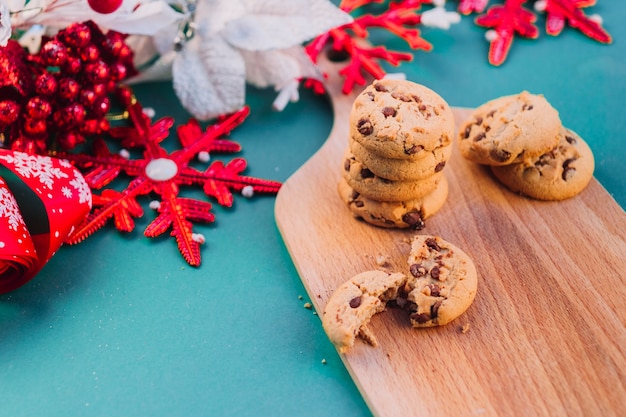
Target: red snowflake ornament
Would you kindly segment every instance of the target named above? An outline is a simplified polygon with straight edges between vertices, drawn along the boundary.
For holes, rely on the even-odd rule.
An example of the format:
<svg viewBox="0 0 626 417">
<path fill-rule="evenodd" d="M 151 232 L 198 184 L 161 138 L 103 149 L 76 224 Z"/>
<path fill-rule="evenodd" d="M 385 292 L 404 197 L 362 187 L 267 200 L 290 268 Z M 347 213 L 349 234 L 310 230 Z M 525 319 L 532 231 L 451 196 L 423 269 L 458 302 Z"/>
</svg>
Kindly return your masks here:
<svg viewBox="0 0 626 417">
<path fill-rule="evenodd" d="M 577 29 L 587 36 L 601 43 L 607 44 L 612 42 L 612 38 L 609 34 L 594 17 L 587 16 L 581 9 L 596 4 L 596 0 L 543 0 L 535 3 L 535 8 L 546 13 L 546 33 L 555 36 L 560 34 L 564 27 L 566 22 L 573 28 Z"/>
<path fill-rule="evenodd" d="M 494 29 L 490 38 L 489 61 L 492 65 L 501 65 L 505 60 L 511 47 L 514 37 L 517 34 L 524 37 L 533 39 L 537 38 L 539 33 L 537 28 L 533 23 L 537 20 L 534 13 L 522 7 L 525 0 L 507 0 L 502 6 L 493 6 L 488 9 L 487 13 L 476 18 L 475 21 L 478 25 Z"/>
<path fill-rule="evenodd" d="M 405 40 L 412 49 L 421 49 L 427 51 L 432 50 L 432 45 L 422 37 L 420 31 L 415 27 L 421 23 L 421 15 L 417 12 L 423 4 L 430 4 L 432 0 L 404 0 L 397 2 L 390 3 L 387 9 L 376 15 L 369 13 L 356 17 L 352 23 L 336 28 L 319 36 L 306 46 L 307 53 L 315 63 L 320 55 L 330 43 L 329 55 L 343 58 L 348 57 L 349 61 L 339 72 L 344 78 L 344 84 L 342 90 L 345 94 L 350 93 L 355 85 L 365 85 L 367 74 L 377 79 L 383 78 L 386 74 L 380 63 L 384 61 L 395 66 L 399 65 L 401 61 L 412 61 L 413 54 L 391 51 L 383 46 L 372 46 L 365 43 L 368 36 L 368 28 L 382 28 Z M 372 3 L 380 3 L 382 0 L 343 0 L 339 7 L 350 14 L 365 5 Z M 307 85 L 312 87 L 318 92 L 323 91 L 323 86 L 318 83 L 308 80 Z"/>
<path fill-rule="evenodd" d="M 160 201 L 153 201 L 150 205 L 159 215 L 145 228 L 144 235 L 151 238 L 161 235 L 167 231 L 175 238 L 180 253 L 191 266 L 199 266 L 201 262 L 200 245 L 205 241 L 204 236 L 193 232 L 193 222 L 214 222 L 211 203 L 180 197 L 180 188 L 184 186 L 200 186 L 205 194 L 216 199 L 219 205 L 230 207 L 234 203 L 233 191 L 247 195 L 258 193 L 276 194 L 281 186 L 279 182 L 240 175 L 248 165 L 243 158 L 235 158 L 225 165 L 222 161 L 215 161 L 203 172 L 188 165 L 202 152 L 235 152 L 241 149 L 238 144 L 222 138 L 246 119 L 250 109 L 245 107 L 236 113 L 222 117 L 203 131 L 195 119 L 177 128 L 177 135 L 183 148 L 168 153 L 161 145 L 173 124 L 173 119 L 166 117 L 153 122 L 144 112 L 141 105 L 135 98 L 127 94 L 129 116 L 133 127 L 111 127 L 110 134 L 124 146 L 142 149 L 143 157 L 139 159 L 126 158 L 120 155 L 111 153 L 103 140 L 94 140 L 93 154 L 60 153 L 55 156 L 69 160 L 84 172 L 85 179 L 92 189 L 100 189 L 108 185 L 123 172 L 132 179 L 126 188 L 120 191 L 108 188 L 93 197 L 93 210 L 66 243 L 73 244 L 79 243 L 101 228 L 112 218 L 118 231 L 131 232 L 135 226 L 134 219 L 143 216 L 143 210 L 138 200 L 139 197 L 153 193 L 160 197 Z"/>
</svg>

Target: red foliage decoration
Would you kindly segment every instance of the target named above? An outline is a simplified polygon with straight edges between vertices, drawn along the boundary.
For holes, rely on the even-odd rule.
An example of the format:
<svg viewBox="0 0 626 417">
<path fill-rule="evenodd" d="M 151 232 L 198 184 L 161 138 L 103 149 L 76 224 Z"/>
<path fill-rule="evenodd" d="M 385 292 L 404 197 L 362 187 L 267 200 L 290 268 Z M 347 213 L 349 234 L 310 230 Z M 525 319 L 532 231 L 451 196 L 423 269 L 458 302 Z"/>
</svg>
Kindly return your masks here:
<svg viewBox="0 0 626 417">
<path fill-rule="evenodd" d="M 122 191 L 106 187 L 99 195 L 93 194 L 93 210 L 66 243 L 73 244 L 79 243 L 101 228 L 112 218 L 118 231 L 129 232 L 135 229 L 134 219 L 143 216 L 143 210 L 137 198 L 153 193 L 160 197 L 160 201 L 151 203 L 151 207 L 159 214 L 144 230 L 144 235 L 150 238 L 157 237 L 170 230 L 184 259 L 193 267 L 201 264 L 200 246 L 204 241 L 204 236 L 193 232 L 193 222 L 214 222 L 211 203 L 180 197 L 180 186 L 200 186 L 207 196 L 214 197 L 221 206 L 231 207 L 234 201 L 233 192 L 275 194 L 281 186 L 279 182 L 240 175 L 248 165 L 244 158 L 236 158 L 226 164 L 219 160 L 212 162 L 206 170 L 200 171 L 190 166 L 190 162 L 201 152 L 236 152 L 241 149 L 238 143 L 222 138 L 244 121 L 249 113 L 249 108 L 245 107 L 233 114 L 222 117 L 203 131 L 196 119 L 191 119 L 185 124 L 177 127 L 177 135 L 183 148 L 169 153 L 161 145 L 175 121 L 170 117 L 164 117 L 153 123 L 129 89 L 121 89 L 132 127 L 112 127 L 109 132 L 112 137 L 117 138 L 122 146 L 141 149 L 143 155 L 142 159 L 131 159 L 112 153 L 102 139 L 96 139 L 92 142 L 93 150 L 92 154 L 60 152 L 54 156 L 68 160 L 82 171 L 87 182 L 92 190 L 99 190 L 108 185 L 123 172 L 132 179 Z"/>
<path fill-rule="evenodd" d="M 480 15 L 474 20 L 477 25 L 494 29 L 496 35 L 490 37 L 489 61 L 492 65 L 501 65 L 505 60 L 511 47 L 515 35 L 533 39 L 538 38 L 539 32 L 534 23 L 537 19 L 536 13 L 521 6 L 528 0 L 505 0 L 504 5 L 495 5 L 489 8 L 486 14 Z M 546 33 L 553 36 L 560 34 L 566 23 L 578 30 L 588 37 L 601 43 L 608 44 L 612 42 L 611 36 L 594 17 L 587 16 L 581 9 L 596 4 L 596 0 L 541 0 L 533 2 L 535 11 L 546 13 Z M 461 0 L 458 11 L 474 10 L 480 12 L 480 0 Z"/>
<path fill-rule="evenodd" d="M 363 41 L 368 38 L 368 28 L 382 28 L 405 40 L 412 49 L 432 50 L 432 45 L 421 37 L 420 31 L 414 27 L 421 23 L 421 15 L 417 12 L 423 4 L 430 4 L 433 0 L 404 0 L 388 4 L 387 8 L 378 14 L 367 13 L 354 18 L 353 22 L 331 30 L 317 37 L 306 46 L 307 53 L 315 63 L 320 55 L 330 43 L 330 54 L 335 56 L 348 57 L 349 61 L 339 72 L 345 78 L 342 90 L 345 94 L 350 93 L 355 85 L 365 85 L 367 73 L 377 79 L 382 78 L 386 73 L 379 62 L 385 61 L 392 65 L 397 66 L 402 61 L 411 61 L 413 57 L 410 53 L 391 51 L 383 46 L 371 46 Z M 363 6 L 372 3 L 381 3 L 383 0 L 343 0 L 338 7 L 349 13 L 354 13 Z M 323 86 L 309 80 L 308 85 L 313 87 L 317 91 L 323 91 Z"/>
</svg>

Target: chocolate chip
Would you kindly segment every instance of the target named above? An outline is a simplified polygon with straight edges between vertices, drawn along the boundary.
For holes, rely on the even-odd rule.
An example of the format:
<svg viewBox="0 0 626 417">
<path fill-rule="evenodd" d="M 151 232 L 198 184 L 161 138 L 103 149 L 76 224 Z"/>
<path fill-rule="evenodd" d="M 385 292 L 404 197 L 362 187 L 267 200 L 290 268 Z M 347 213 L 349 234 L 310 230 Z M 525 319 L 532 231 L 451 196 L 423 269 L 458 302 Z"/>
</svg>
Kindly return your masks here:
<svg viewBox="0 0 626 417">
<path fill-rule="evenodd" d="M 430 271 L 430 274 L 433 279 L 439 279 L 440 275 L 440 268 L 437 266 L 433 266 Z"/>
<path fill-rule="evenodd" d="M 402 217 L 402 221 L 406 223 L 414 230 L 420 230 L 424 228 L 425 224 L 423 220 L 423 217 L 421 213 L 416 211 L 410 211 L 412 212 L 405 213 Z"/>
<path fill-rule="evenodd" d="M 344 170 L 349 172 L 351 164 L 351 160 L 348 158 L 347 157 L 344 161 Z"/>
<path fill-rule="evenodd" d="M 427 271 L 426 270 L 424 266 L 420 264 L 411 264 L 409 268 L 410 273 L 415 277 L 418 278 L 425 275 Z"/>
<path fill-rule="evenodd" d="M 409 148 L 404 150 L 404 153 L 408 155 L 411 155 L 416 154 L 425 149 L 424 148 L 422 145 L 413 145 L 413 146 Z"/>
<path fill-rule="evenodd" d="M 469 138 L 471 131 L 471 126 L 467 126 L 464 131 L 463 134 L 462 138 L 465 139 Z"/>
<path fill-rule="evenodd" d="M 426 246 L 431 249 L 438 252 L 442 249 L 441 248 L 438 244 L 434 238 L 427 238 L 425 241 Z"/>
<path fill-rule="evenodd" d="M 490 156 L 496 161 L 500 162 L 504 162 L 508 160 L 511 156 L 510 152 L 506 151 L 507 150 L 496 149 L 492 149 L 490 152 Z"/>
<path fill-rule="evenodd" d="M 405 102 L 410 102 L 411 100 L 411 98 L 402 93 L 398 92 L 394 92 L 391 94 L 394 99 Z"/>
<path fill-rule="evenodd" d="M 377 83 L 374 84 L 374 89 L 377 91 L 382 92 L 386 92 L 388 91 L 386 87 L 381 84 Z"/>
<path fill-rule="evenodd" d="M 563 169 L 562 178 L 565 182 L 566 181 L 570 180 L 575 174 L 576 170 L 574 167 L 570 167 L 570 164 L 574 162 L 577 159 L 573 158 L 571 158 L 566 160 L 563 164 Z"/>
<path fill-rule="evenodd" d="M 367 168 L 362 168 L 360 172 L 361 179 L 362 178 L 373 178 L 375 175 L 372 171 Z"/>
<path fill-rule="evenodd" d="M 358 132 L 365 136 L 371 135 L 373 132 L 373 126 L 370 120 L 366 118 L 361 118 L 357 123 L 357 128 Z"/>
<path fill-rule="evenodd" d="M 477 117 L 476 118 L 475 124 L 477 125 L 481 125 L 483 121 L 483 118 L 479 116 Z"/>
<path fill-rule="evenodd" d="M 474 142 L 478 142 L 485 138 L 486 136 L 487 135 L 483 132 L 480 133 L 473 138 Z"/>
<path fill-rule="evenodd" d="M 566 136 L 565 138 L 568 143 L 573 145 L 577 144 L 577 140 L 574 137 L 570 136 Z"/>
<path fill-rule="evenodd" d="M 446 163 L 447 162 L 443 161 L 439 163 L 438 163 L 435 168 L 435 173 L 442 171 L 446 164 Z"/>
<path fill-rule="evenodd" d="M 442 304 L 442 301 L 440 300 L 439 299 L 436 303 L 431 306 L 431 313 L 430 315 L 432 319 L 437 318 L 439 309 Z"/>
<path fill-rule="evenodd" d="M 373 92 L 369 91 L 365 94 L 372 100 L 370 101 L 374 101 L 375 95 Z"/>
<path fill-rule="evenodd" d="M 356 308 L 360 306 L 362 301 L 361 296 L 357 296 L 357 297 L 352 298 L 349 302 L 350 307 L 352 308 Z"/>
<path fill-rule="evenodd" d="M 427 110 L 427 106 L 423 104 L 420 104 L 418 107 L 418 109 L 422 112 L 426 111 Z"/>
<path fill-rule="evenodd" d="M 356 200 L 360 195 L 360 193 L 357 193 L 359 192 L 353 190 L 351 197 L 352 200 Z"/>
<path fill-rule="evenodd" d="M 533 109 L 533 105 L 524 104 L 522 107 L 523 112 L 525 110 L 531 110 Z"/>
<path fill-rule="evenodd" d="M 429 287 L 431 296 L 436 297 L 440 296 L 441 287 L 437 284 L 430 284 Z"/>
<path fill-rule="evenodd" d="M 485 115 L 487 116 L 485 117 L 493 117 L 495 115 L 496 111 L 497 110 L 493 110 L 491 111 Z"/>
<path fill-rule="evenodd" d="M 396 115 L 396 111 L 394 108 L 390 107 L 384 107 L 382 110 L 382 112 L 386 119 L 388 117 L 393 117 Z"/>
<path fill-rule="evenodd" d="M 362 208 L 364 206 L 364 202 L 360 200 L 356 200 L 355 202 L 354 200 L 354 205 L 358 208 Z"/>
<path fill-rule="evenodd" d="M 431 316 L 429 314 L 425 313 L 417 314 L 419 313 L 414 313 L 410 315 L 410 318 L 420 324 L 423 324 L 431 320 Z"/>
</svg>

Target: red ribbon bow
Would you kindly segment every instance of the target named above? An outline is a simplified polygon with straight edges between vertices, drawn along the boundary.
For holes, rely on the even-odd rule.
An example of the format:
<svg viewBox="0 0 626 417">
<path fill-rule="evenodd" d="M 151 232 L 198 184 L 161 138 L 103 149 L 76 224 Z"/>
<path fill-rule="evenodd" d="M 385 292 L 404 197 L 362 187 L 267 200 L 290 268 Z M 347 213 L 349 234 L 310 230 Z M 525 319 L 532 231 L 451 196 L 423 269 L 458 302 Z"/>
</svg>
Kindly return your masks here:
<svg viewBox="0 0 626 417">
<path fill-rule="evenodd" d="M 0 293 L 5 293 L 17 288 L 32 279 L 55 253 L 72 232 L 76 226 L 82 222 L 91 209 L 92 197 L 90 189 L 81 174 L 69 162 L 51 157 L 34 155 L 0 148 Z"/>
</svg>

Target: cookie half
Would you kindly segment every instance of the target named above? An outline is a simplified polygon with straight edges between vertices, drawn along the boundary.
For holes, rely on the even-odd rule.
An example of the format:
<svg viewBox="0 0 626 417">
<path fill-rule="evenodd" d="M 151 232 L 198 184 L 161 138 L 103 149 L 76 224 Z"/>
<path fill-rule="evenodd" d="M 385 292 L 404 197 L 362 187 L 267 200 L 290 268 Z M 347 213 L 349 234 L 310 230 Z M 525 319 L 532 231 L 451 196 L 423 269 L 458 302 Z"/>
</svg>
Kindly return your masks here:
<svg viewBox="0 0 626 417">
<path fill-rule="evenodd" d="M 372 316 L 384 310 L 388 301 L 397 298 L 398 291 L 406 283 L 406 276 L 401 273 L 390 273 L 378 270 L 371 270 L 356 275 L 335 290 L 325 306 L 322 318 L 322 325 L 332 343 L 337 347 L 340 352 L 344 352 L 353 346 L 357 337 L 361 337 L 372 346 L 377 346 L 377 340 L 367 327 Z"/>
<path fill-rule="evenodd" d="M 490 101 L 478 107 L 467 120 L 463 122 L 460 128 L 458 142 L 461 153 L 466 159 L 481 164 L 499 166 L 522 162 L 523 160 L 540 156 L 557 146 L 561 130 L 561 123 L 558 113 L 542 95 L 535 95 L 523 90 L 520 94 L 500 97 Z"/>
<path fill-rule="evenodd" d="M 586 142 L 577 134 L 570 129 L 562 128 L 558 146 L 538 157 L 527 160 L 521 163 L 505 166 L 491 167 L 492 172 L 497 179 L 511 190 L 539 200 L 563 200 L 579 194 L 588 184 L 593 177 L 595 163 L 592 151 Z"/>
<path fill-rule="evenodd" d="M 343 177 L 350 186 L 356 191 L 369 199 L 381 201 L 406 201 L 421 198 L 432 192 L 440 183 L 443 173 L 444 172 L 440 171 L 423 179 L 410 181 L 393 181 L 377 176 L 367 167 L 361 162 L 356 159 L 348 148 L 344 154 Z"/>
<path fill-rule="evenodd" d="M 407 307 L 410 312 L 410 319 L 413 327 L 432 327 L 446 324 L 463 314 L 472 303 L 477 291 L 477 272 L 474 264 L 468 255 L 456 246 L 436 236 L 419 235 L 414 238 L 408 260 L 409 272 L 405 290 L 407 294 Z"/>
<path fill-rule="evenodd" d="M 439 211 L 446 201 L 448 194 L 448 181 L 444 175 L 435 190 L 421 198 L 406 201 L 388 202 L 368 199 L 351 188 L 345 180 L 341 179 L 338 185 L 338 191 L 342 199 L 348 206 L 353 215 L 372 225 L 381 227 L 420 230 L 425 227 L 425 220 Z"/>
<path fill-rule="evenodd" d="M 357 160 L 361 162 L 367 167 L 376 175 L 383 178 L 394 181 L 413 181 L 423 179 L 433 175 L 443 170 L 452 153 L 452 144 L 436 148 L 431 151 L 422 151 L 423 156 L 417 159 L 394 159 L 381 156 L 369 150 L 354 140 L 350 139 L 349 144 L 350 150 Z"/>
<path fill-rule="evenodd" d="M 453 141 L 455 126 L 454 116 L 447 102 L 434 91 L 422 85 L 406 80 L 383 79 L 375 81 L 356 97 L 351 110 L 349 122 L 351 138 L 373 152 L 385 157 L 399 159 L 412 159 L 421 157 L 422 151 L 431 151 L 436 148 L 447 145 Z"/>
</svg>

